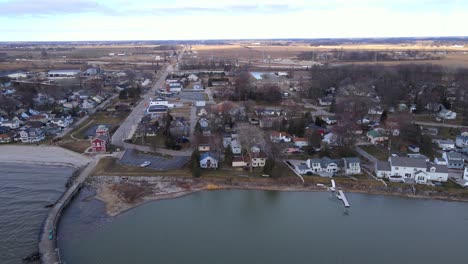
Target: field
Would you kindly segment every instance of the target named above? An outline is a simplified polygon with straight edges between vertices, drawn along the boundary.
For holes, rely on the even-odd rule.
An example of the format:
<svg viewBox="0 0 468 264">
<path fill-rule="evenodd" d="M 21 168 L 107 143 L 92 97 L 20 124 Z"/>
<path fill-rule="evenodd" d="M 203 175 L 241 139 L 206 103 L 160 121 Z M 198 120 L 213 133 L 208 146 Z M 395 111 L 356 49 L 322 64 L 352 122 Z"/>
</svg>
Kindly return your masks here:
<svg viewBox="0 0 468 264">
<path fill-rule="evenodd" d="M 221 59 L 234 60 L 242 62 L 246 62 L 250 61 L 255 64 L 270 59 L 272 65 L 276 64 L 291 65 L 297 65 L 297 62 L 291 61 L 299 54 L 303 52 L 318 51 L 329 51 L 339 49 L 350 51 L 401 51 L 414 50 L 431 52 L 434 51 L 445 51 L 449 53 L 441 60 L 429 60 L 415 61 L 417 60 L 401 61 L 373 62 L 377 64 L 390 65 L 424 63 L 428 63 L 440 65 L 448 67 L 468 67 L 468 45 L 463 47 L 445 46 L 433 46 L 426 43 L 420 44 L 380 44 L 340 45 L 314 46 L 306 45 L 274 46 L 249 46 L 237 44 L 229 45 L 198 45 L 192 46 L 192 50 L 196 52 L 197 59 L 207 60 L 214 59 Z M 370 62 L 339 62 L 339 64 L 355 63 L 358 64 L 367 64 Z M 308 64 L 303 62 L 298 64 L 304 66 Z"/>
</svg>

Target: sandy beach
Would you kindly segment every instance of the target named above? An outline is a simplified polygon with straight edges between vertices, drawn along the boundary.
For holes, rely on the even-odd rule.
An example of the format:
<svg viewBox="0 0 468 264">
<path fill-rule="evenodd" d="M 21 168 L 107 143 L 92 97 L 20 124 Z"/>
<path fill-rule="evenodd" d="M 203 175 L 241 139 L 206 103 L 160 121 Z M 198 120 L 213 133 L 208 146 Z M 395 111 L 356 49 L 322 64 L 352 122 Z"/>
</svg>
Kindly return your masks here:
<svg viewBox="0 0 468 264">
<path fill-rule="evenodd" d="M 75 167 L 76 168 L 84 166 L 90 162 L 90 158 L 68 150 L 59 147 L 53 146 L 20 145 L 0 145 L 0 163 L 24 163 L 28 164 L 51 165 L 55 165 Z"/>
</svg>

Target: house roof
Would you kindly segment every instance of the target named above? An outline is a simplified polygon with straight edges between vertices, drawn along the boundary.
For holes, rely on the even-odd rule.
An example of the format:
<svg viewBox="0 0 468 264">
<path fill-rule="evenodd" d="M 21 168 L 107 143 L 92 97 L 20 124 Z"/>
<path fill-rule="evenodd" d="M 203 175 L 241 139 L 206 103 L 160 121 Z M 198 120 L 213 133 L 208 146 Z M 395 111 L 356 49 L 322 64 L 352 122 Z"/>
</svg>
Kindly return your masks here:
<svg viewBox="0 0 468 264">
<path fill-rule="evenodd" d="M 11 137 L 7 134 L 0 134 L 0 138 L 9 138 Z"/>
<path fill-rule="evenodd" d="M 426 160 L 424 159 L 415 158 L 401 157 L 391 157 L 390 160 L 390 164 L 393 166 L 404 167 L 423 168 L 425 169 L 426 167 Z"/>
<path fill-rule="evenodd" d="M 461 153 L 453 152 L 446 152 L 447 159 L 451 160 L 452 162 L 454 161 L 463 162 L 463 157 Z"/>
<path fill-rule="evenodd" d="M 109 137 L 105 135 L 100 135 L 92 139 L 92 141 L 97 141 L 95 140 L 104 141 L 108 141 Z"/>
<path fill-rule="evenodd" d="M 342 158 L 348 163 L 360 163 L 360 159 L 356 157 L 345 157 L 347 158 Z"/>
<path fill-rule="evenodd" d="M 242 156 L 234 156 L 232 162 L 244 162 L 244 157 Z"/>
<path fill-rule="evenodd" d="M 382 137 L 382 136 L 379 131 L 375 130 L 370 130 L 372 131 L 367 132 L 367 135 L 375 138 L 376 137 Z"/>
<path fill-rule="evenodd" d="M 294 137 L 293 140 L 295 142 L 307 142 L 307 140 L 305 138 L 301 137 Z"/>
<path fill-rule="evenodd" d="M 391 171 L 391 167 L 389 162 L 383 161 L 377 161 L 377 170 L 382 171 Z"/>
<path fill-rule="evenodd" d="M 438 140 L 438 143 L 441 144 L 454 144 L 455 142 L 453 140 L 449 139 L 447 140 Z"/>
<path fill-rule="evenodd" d="M 207 152 L 205 153 L 204 153 L 200 156 L 200 160 L 205 160 L 203 159 L 211 158 L 217 160 L 211 152 Z"/>
<path fill-rule="evenodd" d="M 284 132 L 272 131 L 271 133 L 271 137 L 279 137 L 281 136 L 290 137 L 290 134 L 286 132 Z"/>
<path fill-rule="evenodd" d="M 427 171 L 431 171 L 429 170 L 433 167 L 435 167 L 436 171 L 434 172 L 443 173 L 448 173 L 448 167 L 445 165 L 440 165 L 433 163 L 428 162 L 427 165 Z"/>
</svg>

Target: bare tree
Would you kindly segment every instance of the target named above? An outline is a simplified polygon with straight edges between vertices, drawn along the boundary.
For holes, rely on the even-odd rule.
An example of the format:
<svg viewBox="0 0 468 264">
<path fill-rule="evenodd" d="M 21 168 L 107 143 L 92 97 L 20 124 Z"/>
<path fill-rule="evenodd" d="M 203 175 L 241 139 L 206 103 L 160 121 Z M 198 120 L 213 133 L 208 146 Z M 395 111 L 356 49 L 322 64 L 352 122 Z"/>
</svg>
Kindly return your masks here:
<svg viewBox="0 0 468 264">
<path fill-rule="evenodd" d="M 240 142 L 243 148 L 243 150 L 248 156 L 250 161 L 253 156 L 253 147 L 258 146 L 261 150 L 265 151 L 269 151 L 267 149 L 267 145 L 263 134 L 259 127 L 255 126 L 252 126 L 247 123 L 240 123 L 237 128 Z M 251 173 L 253 169 L 252 162 L 249 163 Z"/>
</svg>

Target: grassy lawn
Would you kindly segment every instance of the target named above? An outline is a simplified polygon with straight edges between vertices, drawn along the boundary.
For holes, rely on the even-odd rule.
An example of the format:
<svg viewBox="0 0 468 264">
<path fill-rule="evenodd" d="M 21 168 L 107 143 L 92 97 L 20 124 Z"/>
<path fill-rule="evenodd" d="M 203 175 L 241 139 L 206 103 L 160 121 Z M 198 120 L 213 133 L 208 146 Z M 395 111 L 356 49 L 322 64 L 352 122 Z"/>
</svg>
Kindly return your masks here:
<svg viewBox="0 0 468 264">
<path fill-rule="evenodd" d="M 158 171 L 148 168 L 144 168 L 135 166 L 131 166 L 125 165 L 118 163 L 116 158 L 110 157 L 105 157 L 100 160 L 92 174 L 92 175 L 97 176 L 107 175 L 108 176 L 170 176 L 187 177 L 191 177 L 191 173 L 188 169 L 184 169 L 165 171 Z"/>
<path fill-rule="evenodd" d="M 367 145 L 359 147 L 362 149 L 379 160 L 388 160 L 389 154 L 387 149 L 386 148 L 372 145 Z"/>
<path fill-rule="evenodd" d="M 442 124 L 461 125 L 463 120 L 463 116 L 458 113 L 456 118 L 455 120 L 451 120 L 437 121 L 435 115 L 424 114 L 418 115 L 414 115 L 414 119 L 415 121 L 424 122 L 434 122 Z"/>
</svg>

